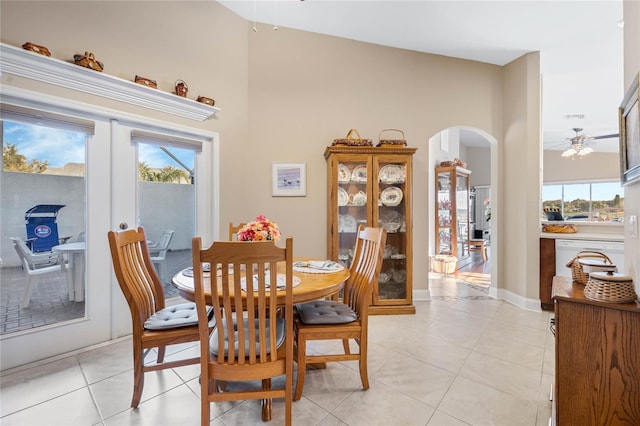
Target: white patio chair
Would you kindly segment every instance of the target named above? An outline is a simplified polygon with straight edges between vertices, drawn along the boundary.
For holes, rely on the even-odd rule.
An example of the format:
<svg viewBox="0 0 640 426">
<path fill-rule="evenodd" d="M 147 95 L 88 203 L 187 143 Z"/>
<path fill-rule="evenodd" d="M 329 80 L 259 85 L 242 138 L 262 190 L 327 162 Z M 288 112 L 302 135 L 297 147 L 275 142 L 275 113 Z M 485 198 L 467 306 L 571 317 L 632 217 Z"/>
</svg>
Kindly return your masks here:
<svg viewBox="0 0 640 426">
<path fill-rule="evenodd" d="M 65 265 L 60 256 L 51 252 L 37 253 L 33 253 L 28 247 L 24 241 L 18 238 L 11 238 L 15 249 L 20 259 L 22 267 L 26 274 L 26 284 L 21 304 L 21 308 L 25 308 L 29 305 L 32 292 L 35 284 L 36 276 L 53 272 L 64 271 Z M 68 288 L 68 291 L 72 290 Z"/>
<path fill-rule="evenodd" d="M 161 234 L 160 238 L 156 243 L 148 244 L 151 260 L 156 268 L 162 283 L 166 282 L 165 272 L 166 266 L 166 254 L 173 236 L 174 232 L 173 230 L 167 230 Z"/>
</svg>

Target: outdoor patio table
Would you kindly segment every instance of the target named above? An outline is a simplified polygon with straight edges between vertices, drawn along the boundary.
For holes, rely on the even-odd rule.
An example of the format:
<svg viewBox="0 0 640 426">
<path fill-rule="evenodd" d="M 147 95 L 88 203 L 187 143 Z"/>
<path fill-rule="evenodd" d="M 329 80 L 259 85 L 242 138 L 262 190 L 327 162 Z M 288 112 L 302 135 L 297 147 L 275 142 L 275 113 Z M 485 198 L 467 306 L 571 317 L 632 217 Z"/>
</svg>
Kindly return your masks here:
<svg viewBox="0 0 640 426">
<path fill-rule="evenodd" d="M 67 283 L 69 295 L 69 300 L 79 302 L 84 300 L 84 288 L 85 262 L 84 256 L 86 249 L 86 242 L 72 242 L 74 243 L 63 244 L 52 247 L 52 252 L 61 254 L 66 258 L 67 264 L 66 271 Z"/>
</svg>

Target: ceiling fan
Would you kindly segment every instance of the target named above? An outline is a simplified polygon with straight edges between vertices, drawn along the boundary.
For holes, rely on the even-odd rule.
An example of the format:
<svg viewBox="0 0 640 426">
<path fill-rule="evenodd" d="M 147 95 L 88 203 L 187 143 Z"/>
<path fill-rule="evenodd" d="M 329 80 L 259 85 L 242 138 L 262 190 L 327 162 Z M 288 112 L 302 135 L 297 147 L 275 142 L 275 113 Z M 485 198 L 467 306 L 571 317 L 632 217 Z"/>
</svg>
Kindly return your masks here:
<svg viewBox="0 0 640 426">
<path fill-rule="evenodd" d="M 594 152 L 593 148 L 587 145 L 588 142 L 595 140 L 601 139 L 616 138 L 620 136 L 617 134 L 610 134 L 598 136 L 591 136 L 579 133 L 584 129 L 580 128 L 573 128 L 572 130 L 576 133 L 575 136 L 569 139 L 571 143 L 569 147 L 562 153 L 562 157 L 570 157 L 574 159 L 576 155 L 581 159 L 588 154 Z"/>
</svg>

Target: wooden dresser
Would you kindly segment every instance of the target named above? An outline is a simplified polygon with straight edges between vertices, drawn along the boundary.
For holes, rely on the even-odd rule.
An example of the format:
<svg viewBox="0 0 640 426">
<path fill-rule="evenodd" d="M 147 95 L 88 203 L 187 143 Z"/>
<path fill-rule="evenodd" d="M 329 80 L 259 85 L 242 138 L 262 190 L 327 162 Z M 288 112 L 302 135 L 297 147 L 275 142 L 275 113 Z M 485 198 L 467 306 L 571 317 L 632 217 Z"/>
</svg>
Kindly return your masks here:
<svg viewBox="0 0 640 426">
<path fill-rule="evenodd" d="M 561 426 L 640 425 L 640 304 L 636 302 L 620 304 L 598 302 L 584 298 L 584 287 L 568 278 L 555 276 L 553 280 L 553 295 L 555 310 L 555 378 L 554 407 L 555 424 Z"/>
</svg>

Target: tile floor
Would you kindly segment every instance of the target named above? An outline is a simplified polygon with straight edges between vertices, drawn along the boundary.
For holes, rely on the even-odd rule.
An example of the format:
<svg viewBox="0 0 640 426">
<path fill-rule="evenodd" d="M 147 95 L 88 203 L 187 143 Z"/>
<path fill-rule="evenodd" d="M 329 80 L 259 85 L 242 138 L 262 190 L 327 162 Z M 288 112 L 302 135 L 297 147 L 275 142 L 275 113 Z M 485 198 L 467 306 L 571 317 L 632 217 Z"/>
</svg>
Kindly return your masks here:
<svg viewBox="0 0 640 426">
<path fill-rule="evenodd" d="M 357 364 L 353 362 L 329 363 L 327 370 L 308 371 L 302 399 L 293 405 L 294 425 L 425 425 L 432 426 L 475 425 L 528 426 L 547 425 L 551 410 L 549 394 L 554 368 L 553 336 L 548 328 L 551 313 L 525 311 L 507 303 L 489 298 L 483 286 L 466 284 L 454 278 L 433 274 L 431 281 L 432 300 L 416 302 L 416 315 L 376 316 L 370 318 L 369 374 L 371 387 L 367 392 L 361 389 Z M 0 378 L 0 425 L 199 425 L 198 366 L 190 366 L 146 374 L 142 402 L 137 410 L 129 408 L 132 389 L 131 344 L 128 337 L 110 344 L 36 366 L 4 372 Z M 258 400 L 213 405 L 211 424 L 216 426 L 262 424 Z M 273 426 L 283 424 L 283 400 L 274 400 Z M 183 345 L 171 351 L 171 357 L 197 352 L 197 345 Z"/>
</svg>

